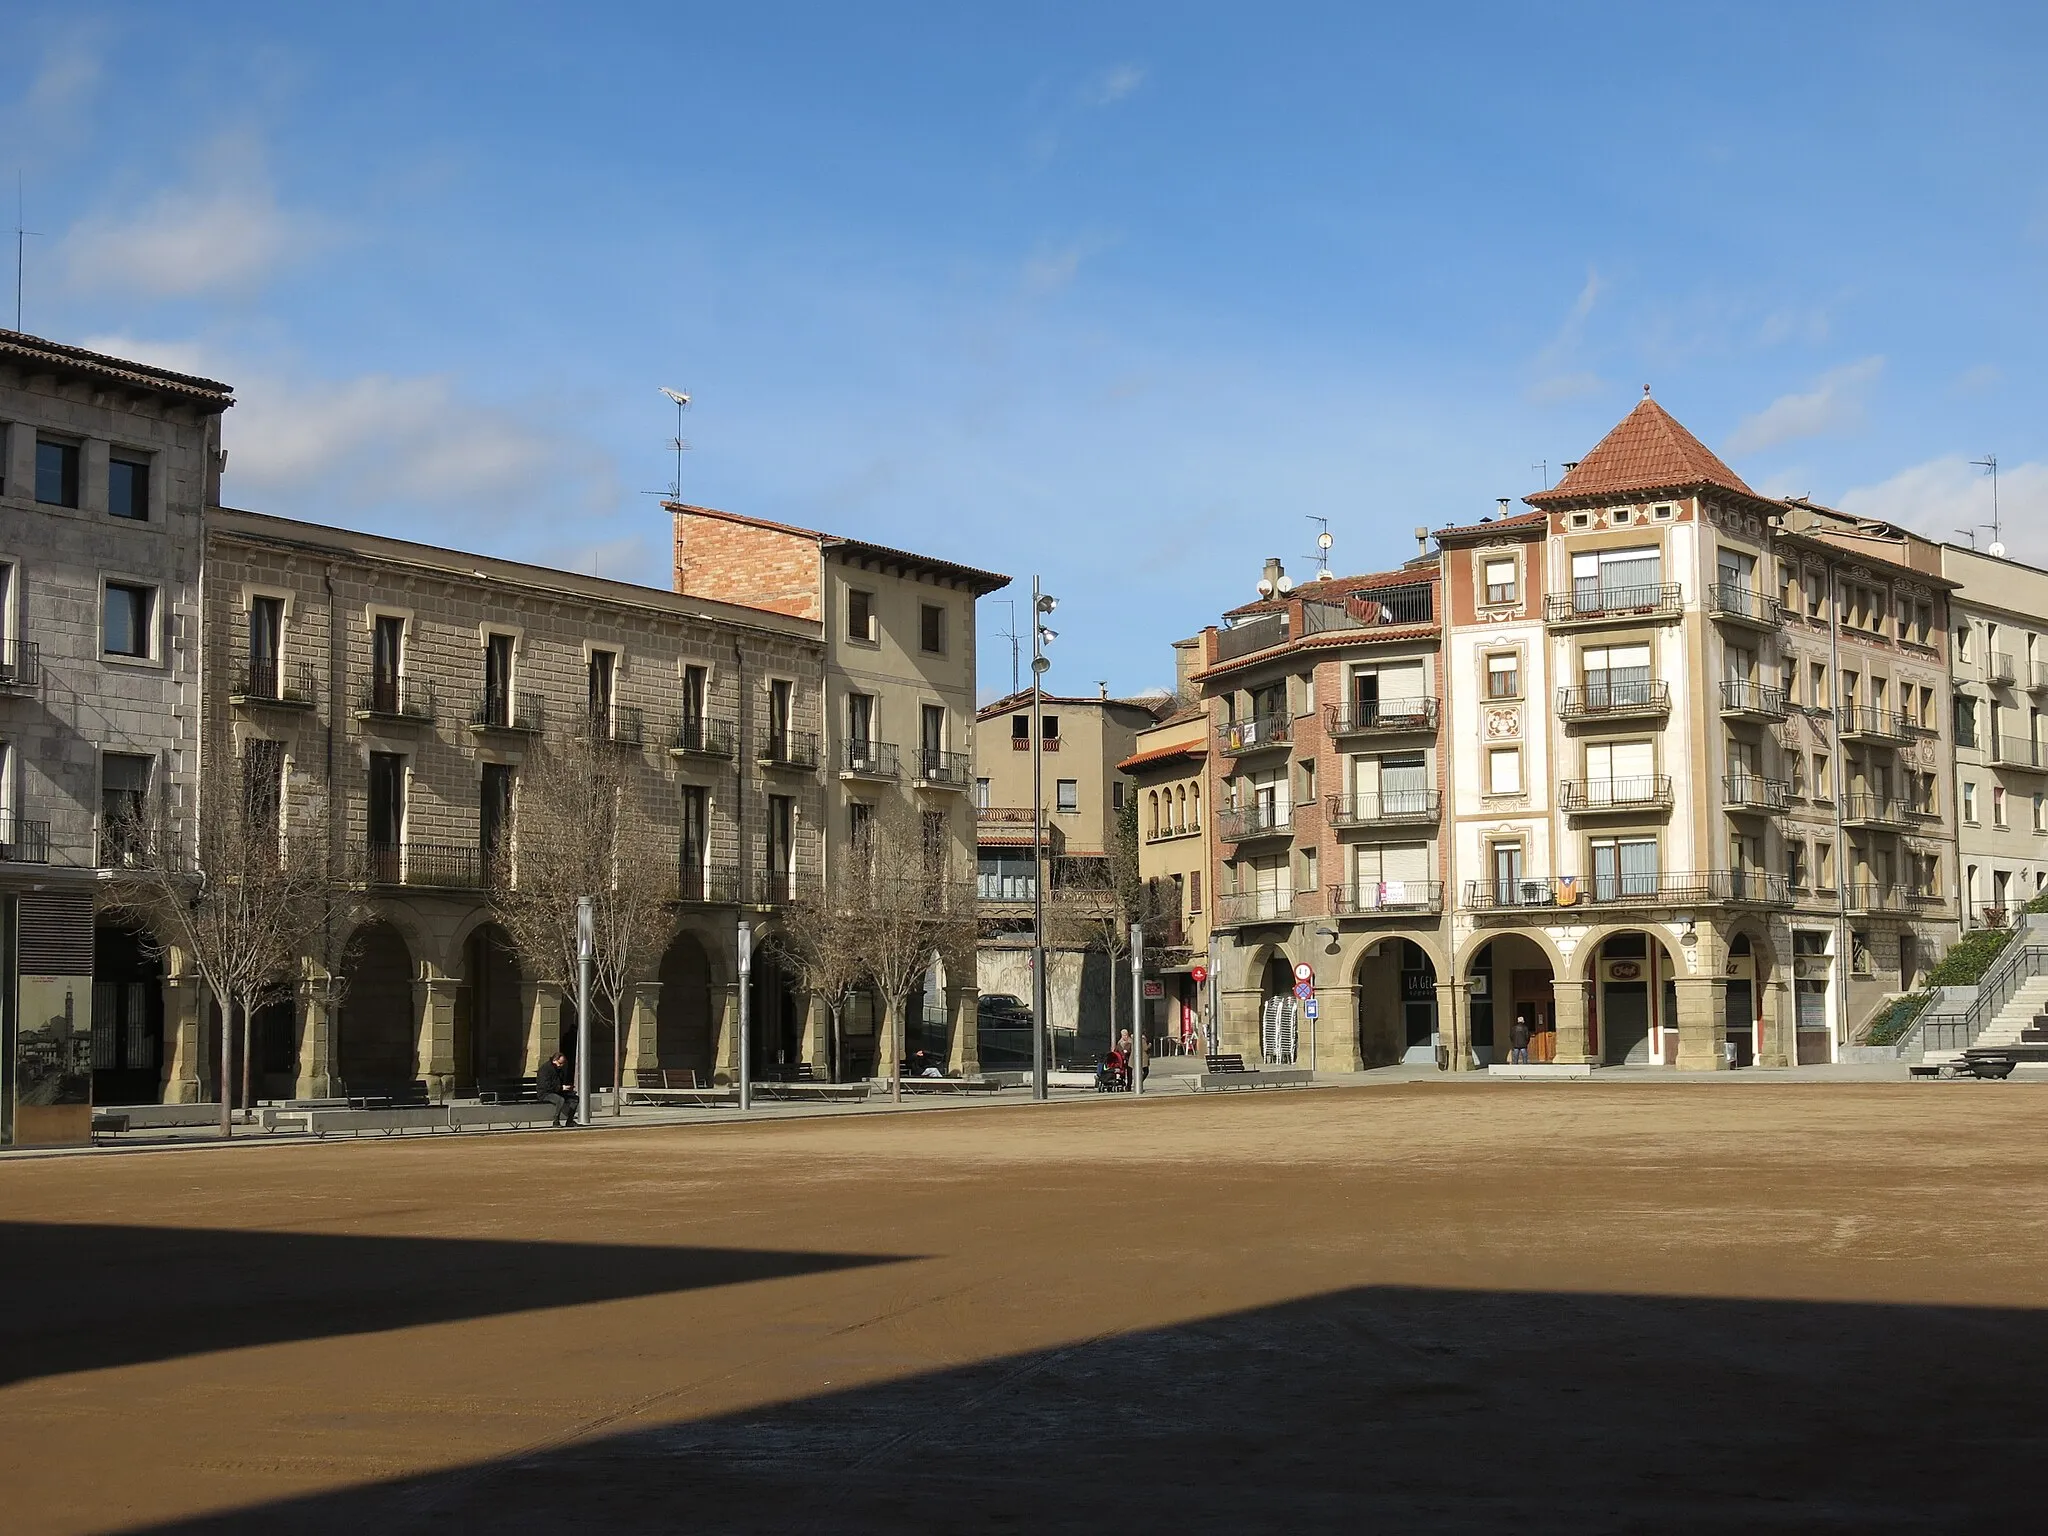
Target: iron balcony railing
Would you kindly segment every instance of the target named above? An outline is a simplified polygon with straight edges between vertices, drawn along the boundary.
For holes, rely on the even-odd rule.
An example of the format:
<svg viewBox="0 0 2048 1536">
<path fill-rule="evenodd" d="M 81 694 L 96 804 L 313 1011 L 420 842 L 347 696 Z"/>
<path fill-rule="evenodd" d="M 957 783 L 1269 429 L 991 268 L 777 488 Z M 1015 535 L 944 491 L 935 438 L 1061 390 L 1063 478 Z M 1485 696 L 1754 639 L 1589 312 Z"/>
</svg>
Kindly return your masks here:
<svg viewBox="0 0 2048 1536">
<path fill-rule="evenodd" d="M 1789 799 L 1790 787 L 1788 781 L 1737 772 L 1724 779 L 1724 795 L 1727 804 L 1732 808 L 1775 812 L 1785 809 Z"/>
<path fill-rule="evenodd" d="M 1668 808 L 1673 802 L 1672 781 L 1668 774 L 1621 778 L 1564 780 L 1559 784 L 1560 804 L 1568 813 L 1579 813 Z"/>
<path fill-rule="evenodd" d="M 1722 713 L 1778 720 L 1786 719 L 1788 713 L 1786 697 L 1783 688 L 1741 680 L 1723 680 L 1720 685 Z"/>
<path fill-rule="evenodd" d="M 2029 663 L 2026 685 L 2029 691 L 2037 692 L 2048 690 L 2048 662 L 2036 660 Z"/>
<path fill-rule="evenodd" d="M 751 881 L 753 904 L 763 906 L 786 906 L 797 898 L 800 888 L 799 877 L 787 872 L 771 871 L 755 871 Z"/>
<path fill-rule="evenodd" d="M 360 700 L 359 711 L 364 716 L 384 720 L 431 723 L 437 716 L 437 697 L 432 682 L 407 676 L 373 677 L 368 683 Z"/>
<path fill-rule="evenodd" d="M 819 761 L 819 747 L 817 733 L 770 729 L 764 738 L 759 759 L 762 766 L 808 770 L 817 769 Z"/>
<path fill-rule="evenodd" d="M 1781 625 L 1784 619 L 1783 603 L 1776 597 L 1740 584 L 1721 582 L 1710 588 L 1708 601 L 1709 613 L 1720 619 L 1772 628 Z"/>
<path fill-rule="evenodd" d="M 1627 618 L 1660 618 L 1676 616 L 1682 609 L 1682 587 L 1676 583 L 1660 583 L 1617 588 L 1576 590 L 1572 592 L 1547 594 L 1545 600 L 1545 621 L 1554 625 L 1588 623 Z"/>
<path fill-rule="evenodd" d="M 1198 834 L 1202 831 L 1202 824 L 1198 819 L 1190 818 L 1185 824 L 1173 825 L 1162 824 L 1158 829 L 1147 832 L 1145 840 L 1149 843 L 1163 841 Z"/>
<path fill-rule="evenodd" d="M 32 864 L 45 864 L 49 863 L 51 826 L 49 821 L 26 819 L 9 812 L 0 814 L 0 862 Z"/>
<path fill-rule="evenodd" d="M 499 689 L 487 689 L 473 697 L 469 723 L 472 730 L 539 734 L 544 727 L 544 700 L 541 694 L 533 692 L 518 692 Z"/>
<path fill-rule="evenodd" d="M 1687 872 L 1652 871 L 1595 875 L 1590 877 L 1531 877 L 1468 881 L 1464 905 L 1479 910 L 1591 906 L 1681 906 L 1704 905 L 1781 906 L 1791 903 L 1790 885 L 1785 875 L 1747 870 Z"/>
<path fill-rule="evenodd" d="M 1906 913 L 1910 907 L 1907 890 L 1904 886 L 1872 883 L 1858 883 L 1845 886 L 1842 893 L 1845 910 L 1853 914 L 1872 915 L 1893 915 Z"/>
<path fill-rule="evenodd" d="M 1351 829 L 1384 825 L 1408 825 L 1437 822 L 1441 808 L 1441 792 L 1435 789 L 1417 789 L 1364 794 L 1330 796 L 1328 801 L 1331 820 L 1336 827 Z"/>
<path fill-rule="evenodd" d="M 708 756 L 729 759 L 734 753 L 735 723 L 727 719 L 696 715 L 685 715 L 678 720 L 669 738 L 668 750 L 675 754 Z"/>
<path fill-rule="evenodd" d="M 699 858 L 679 856 L 677 871 L 677 901 L 687 905 L 732 905 L 738 901 L 739 881 L 737 868 L 727 865 L 711 865 Z"/>
<path fill-rule="evenodd" d="M 1218 726 L 1219 748 L 1227 754 L 1238 755 L 1285 745 L 1291 740 L 1292 718 L 1284 713 L 1255 716 L 1247 720 L 1228 722 Z"/>
<path fill-rule="evenodd" d="M 1359 700 L 1327 707 L 1328 730 L 1334 735 L 1399 734 L 1436 731 L 1439 719 L 1439 701 L 1432 697 Z"/>
<path fill-rule="evenodd" d="M 1989 666 L 1989 674 L 1993 682 L 2008 685 L 2014 682 L 2015 678 L 2014 658 L 2010 653 L 1995 652 L 1990 655 Z"/>
<path fill-rule="evenodd" d="M 638 748 L 644 745 L 645 737 L 644 716 L 639 707 L 615 705 L 609 711 L 597 710 L 590 713 L 586 727 L 587 739 L 624 748 Z"/>
<path fill-rule="evenodd" d="M 1664 716 L 1671 712 L 1670 684 L 1661 680 L 1631 680 L 1595 682 L 1560 688 L 1557 697 L 1557 712 L 1561 720 L 1573 722 L 1624 717 Z"/>
<path fill-rule="evenodd" d="M 921 746 L 916 753 L 917 780 L 928 785 L 965 789 L 972 776 L 972 760 L 969 754 Z"/>
<path fill-rule="evenodd" d="M 1903 826 L 1911 819 L 1905 802 L 1895 797 L 1863 792 L 1844 795 L 1842 802 L 1842 818 L 1845 824 L 1885 826 Z"/>
<path fill-rule="evenodd" d="M 231 703 L 301 709 L 313 707 L 316 701 L 316 673 L 311 661 L 301 661 L 291 666 L 284 666 L 275 660 L 265 662 L 246 661 L 240 665 L 233 679 L 231 690 Z"/>
<path fill-rule="evenodd" d="M 1216 898 L 1213 917 L 1221 927 L 1259 922 L 1292 920 L 1296 909 L 1296 896 L 1292 891 L 1270 890 L 1257 890 L 1248 892 L 1229 893 Z"/>
<path fill-rule="evenodd" d="M 862 739 L 845 741 L 841 746 L 838 770 L 850 776 L 877 779 L 896 779 L 900 774 L 898 749 L 894 744 Z"/>
<path fill-rule="evenodd" d="M 1994 737 L 1990 742 L 1994 761 L 2000 766 L 2039 771 L 2048 771 L 2048 746 L 2022 738 Z"/>
<path fill-rule="evenodd" d="M 1558 881 L 1553 877 L 1522 876 L 1504 877 L 1467 881 L 1463 902 L 1467 908 L 1482 910 L 1510 910 L 1557 906 Z"/>
<path fill-rule="evenodd" d="M 1840 717 L 1840 733 L 1843 739 L 1864 739 L 1888 742 L 1904 742 L 1912 736 L 1912 728 L 1904 714 L 1894 710 L 1852 706 L 1842 710 Z"/>
<path fill-rule="evenodd" d="M 1284 807 L 1254 805 L 1221 810 L 1217 816 L 1217 832 L 1223 841 L 1238 842 L 1264 837 L 1284 835 L 1291 831 L 1293 806 Z"/>
<path fill-rule="evenodd" d="M 353 878 L 369 885 L 451 889 L 482 889 L 487 884 L 482 850 L 475 846 L 407 842 L 395 845 L 371 843 L 354 847 L 350 862 Z"/>
<path fill-rule="evenodd" d="M 8 640 L 0 643 L 0 692 L 30 692 L 39 687 L 41 678 L 39 643 L 30 641 Z"/>
<path fill-rule="evenodd" d="M 1443 882 L 1431 880 L 1400 880 L 1356 883 L 1330 887 L 1331 912 L 1336 917 L 1387 916 L 1442 912 Z"/>
</svg>

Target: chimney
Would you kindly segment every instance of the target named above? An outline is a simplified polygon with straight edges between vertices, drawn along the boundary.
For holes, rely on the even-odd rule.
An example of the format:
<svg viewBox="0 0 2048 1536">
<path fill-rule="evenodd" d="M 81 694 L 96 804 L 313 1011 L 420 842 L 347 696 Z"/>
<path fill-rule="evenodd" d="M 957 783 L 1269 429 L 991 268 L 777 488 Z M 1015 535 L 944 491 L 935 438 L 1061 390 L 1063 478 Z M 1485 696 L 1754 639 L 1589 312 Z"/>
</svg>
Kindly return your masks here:
<svg viewBox="0 0 2048 1536">
<path fill-rule="evenodd" d="M 1107 681 L 1098 681 L 1099 698 L 1104 701 L 1108 700 Z"/>
<path fill-rule="evenodd" d="M 1496 501 L 1498 516 L 1504 520 L 1509 514 L 1510 497 L 1498 497 Z"/>
<path fill-rule="evenodd" d="M 1418 553 L 1423 556 L 1428 554 L 1428 529 L 1422 526 L 1418 526 L 1411 530 L 1418 543 Z"/>
<path fill-rule="evenodd" d="M 1283 561 L 1277 557 L 1268 557 L 1264 565 L 1260 590 L 1262 596 L 1271 597 L 1279 592 L 1280 584 L 1285 578 Z"/>
</svg>

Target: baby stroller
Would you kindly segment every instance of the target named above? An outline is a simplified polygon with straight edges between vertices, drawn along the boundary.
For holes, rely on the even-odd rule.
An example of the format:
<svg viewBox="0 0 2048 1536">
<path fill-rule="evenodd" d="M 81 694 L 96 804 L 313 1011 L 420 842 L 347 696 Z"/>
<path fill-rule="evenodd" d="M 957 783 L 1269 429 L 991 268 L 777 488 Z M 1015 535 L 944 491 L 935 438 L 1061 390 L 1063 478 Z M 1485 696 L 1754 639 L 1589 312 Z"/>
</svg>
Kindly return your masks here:
<svg viewBox="0 0 2048 1536">
<path fill-rule="evenodd" d="M 1103 1056 L 1098 1064 L 1095 1077 L 1095 1088 L 1097 1092 L 1126 1092 L 1128 1087 L 1122 1053 L 1112 1050 Z"/>
</svg>

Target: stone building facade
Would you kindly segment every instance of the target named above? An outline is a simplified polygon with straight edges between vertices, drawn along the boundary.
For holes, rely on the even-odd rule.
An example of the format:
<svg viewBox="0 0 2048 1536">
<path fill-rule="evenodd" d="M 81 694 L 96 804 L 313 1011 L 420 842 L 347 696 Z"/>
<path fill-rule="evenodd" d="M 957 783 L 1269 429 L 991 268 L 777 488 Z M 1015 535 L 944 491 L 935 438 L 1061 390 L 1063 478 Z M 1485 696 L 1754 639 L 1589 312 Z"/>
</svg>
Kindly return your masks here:
<svg viewBox="0 0 2048 1536">
<path fill-rule="evenodd" d="M 0 330 L 0 922 L 10 983 L 0 1001 L 0 1141 L 84 1140 L 91 1101 L 120 1102 L 168 1080 L 197 1082 L 207 1074 L 192 1038 L 164 1038 L 161 988 L 147 984 L 144 947 L 132 931 L 94 918 L 94 869 L 120 856 L 105 834 L 126 808 L 159 788 L 186 805 L 199 768 L 197 733 L 202 515 L 219 486 L 221 416 L 233 403 L 229 386 Z"/>
</svg>

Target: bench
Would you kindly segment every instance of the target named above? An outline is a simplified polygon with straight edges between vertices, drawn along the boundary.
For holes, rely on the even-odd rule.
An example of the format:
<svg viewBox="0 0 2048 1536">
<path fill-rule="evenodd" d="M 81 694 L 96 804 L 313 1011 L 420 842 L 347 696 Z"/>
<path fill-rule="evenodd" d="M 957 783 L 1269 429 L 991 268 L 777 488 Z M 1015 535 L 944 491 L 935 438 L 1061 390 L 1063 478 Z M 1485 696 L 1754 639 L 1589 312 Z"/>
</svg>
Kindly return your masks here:
<svg viewBox="0 0 2048 1536">
<path fill-rule="evenodd" d="M 220 1104 L 214 1103 L 149 1104 L 126 1106 L 102 1106 L 95 1109 L 95 1119 L 119 1117 L 127 1123 L 119 1129 L 132 1130 L 217 1126 L 221 1117 Z M 95 1123 L 95 1130 L 103 1128 Z"/>
<path fill-rule="evenodd" d="M 450 1107 L 427 1105 L 375 1108 L 310 1109 L 298 1112 L 306 1132 L 317 1137 L 345 1131 L 353 1135 L 374 1131 L 389 1135 L 411 1130 L 441 1131 L 453 1129 Z"/>
<path fill-rule="evenodd" d="M 479 1104 L 500 1105 L 534 1104 L 538 1102 L 538 1080 L 536 1075 L 479 1082 L 478 1095 Z"/>
<path fill-rule="evenodd" d="M 624 1101 L 657 1104 L 677 1102 L 707 1104 L 732 1102 L 736 1097 L 736 1089 L 699 1085 L 694 1069 L 637 1069 L 632 1069 L 633 1085 L 623 1090 Z"/>
<path fill-rule="evenodd" d="M 425 1079 L 415 1079 L 410 1083 L 378 1084 L 374 1083 L 357 1086 L 342 1084 L 343 1095 L 349 1107 L 359 1110 L 388 1110 L 432 1108 L 432 1101 Z"/>
<path fill-rule="evenodd" d="M 2008 1079 L 2020 1065 L 2048 1065 L 2048 1043 L 2023 1040 L 2007 1046 L 1974 1047 L 1949 1060 L 1912 1065 L 1910 1072 L 1913 1076 L 1951 1078 L 1967 1075 L 1983 1080 Z"/>
<path fill-rule="evenodd" d="M 481 1102 L 474 1105 L 454 1105 L 449 1107 L 449 1125 L 455 1130 L 476 1126 L 545 1126 L 554 1124 L 556 1113 L 555 1106 L 534 1100 Z"/>
<path fill-rule="evenodd" d="M 945 1094 L 963 1094 L 975 1092 L 998 1092 L 1004 1085 L 1001 1081 L 984 1076 L 954 1078 L 905 1077 L 901 1081 L 902 1090 L 906 1093 Z"/>
<path fill-rule="evenodd" d="M 1218 1054 L 1207 1057 L 1206 1071 L 1186 1077 L 1192 1091 L 1231 1090 L 1297 1086 L 1311 1082 L 1314 1074 L 1306 1068 L 1247 1068 L 1241 1054 Z"/>
</svg>

